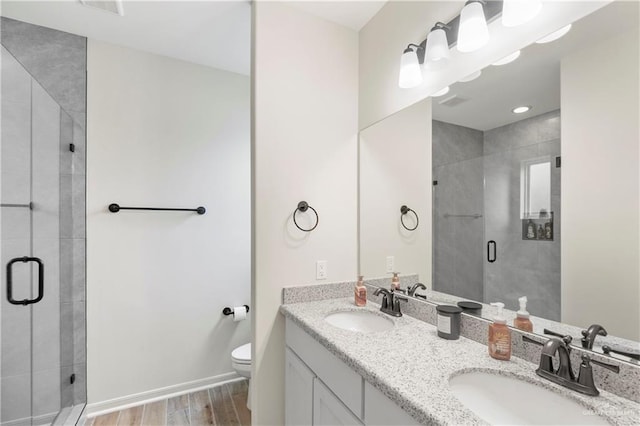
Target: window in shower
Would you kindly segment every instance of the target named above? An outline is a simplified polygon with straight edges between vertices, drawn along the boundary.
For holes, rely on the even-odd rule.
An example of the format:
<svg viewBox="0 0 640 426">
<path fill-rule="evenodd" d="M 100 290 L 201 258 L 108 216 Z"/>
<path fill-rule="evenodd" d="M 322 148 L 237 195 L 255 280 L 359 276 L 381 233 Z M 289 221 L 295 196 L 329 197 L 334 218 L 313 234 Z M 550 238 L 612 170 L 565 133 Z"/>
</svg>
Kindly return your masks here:
<svg viewBox="0 0 640 426">
<path fill-rule="evenodd" d="M 521 206 L 521 219 L 537 219 L 545 216 L 551 212 L 551 162 L 549 156 L 545 156 L 527 160 L 521 162 L 521 190 L 520 194 Z"/>
</svg>

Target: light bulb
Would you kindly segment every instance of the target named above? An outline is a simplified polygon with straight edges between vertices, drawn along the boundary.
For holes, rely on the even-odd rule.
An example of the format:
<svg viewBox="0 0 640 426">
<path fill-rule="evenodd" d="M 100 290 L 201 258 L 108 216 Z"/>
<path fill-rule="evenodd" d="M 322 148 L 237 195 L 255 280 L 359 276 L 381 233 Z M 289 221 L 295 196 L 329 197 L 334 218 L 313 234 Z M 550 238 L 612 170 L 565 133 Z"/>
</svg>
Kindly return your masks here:
<svg viewBox="0 0 640 426">
<path fill-rule="evenodd" d="M 443 27 L 439 26 L 439 22 L 431 30 L 427 38 L 425 58 L 425 64 L 440 66 L 445 65 L 450 56 L 449 48 L 446 33 Z"/>
<path fill-rule="evenodd" d="M 422 82 L 422 75 L 417 55 L 415 51 L 410 48 L 406 48 L 402 56 L 401 61 L 399 79 L 399 88 L 411 88 L 419 86 Z"/>
<path fill-rule="evenodd" d="M 473 0 L 466 3 L 460 14 L 460 20 L 457 45 L 458 52 L 472 52 L 479 49 L 488 43 L 489 39 L 489 35 L 488 28 L 484 14 L 482 3 Z"/>
<path fill-rule="evenodd" d="M 536 17 L 542 8 L 542 4 L 540 0 L 503 0 L 502 23 L 505 27 L 514 27 L 525 23 Z"/>
</svg>

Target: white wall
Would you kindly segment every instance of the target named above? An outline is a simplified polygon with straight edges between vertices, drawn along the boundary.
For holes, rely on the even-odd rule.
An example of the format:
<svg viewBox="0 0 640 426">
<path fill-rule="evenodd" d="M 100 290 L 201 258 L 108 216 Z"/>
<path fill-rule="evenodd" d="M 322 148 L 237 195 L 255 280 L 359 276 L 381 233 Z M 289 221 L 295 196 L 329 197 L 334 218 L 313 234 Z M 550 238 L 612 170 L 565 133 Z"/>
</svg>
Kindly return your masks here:
<svg viewBox="0 0 640 426">
<path fill-rule="evenodd" d="M 610 1 L 545 1 L 543 9 L 536 19 L 518 27 L 508 28 L 502 26 L 500 18 L 489 24 L 491 40 L 487 46 L 473 53 L 459 54 L 455 48 L 451 50 L 451 58 L 446 68 L 436 72 L 423 73 L 424 81 L 421 86 L 411 89 L 399 89 L 398 78 L 401 54 L 409 43 L 419 43 L 426 38 L 428 31 L 437 21 L 448 22 L 460 13 L 464 5 L 464 0 L 449 1 L 390 1 L 359 31 L 359 56 L 360 60 L 359 75 L 359 124 L 361 129 L 428 96 L 441 88 L 453 83 L 477 70 L 482 68 L 531 43 L 543 36 L 600 8 Z"/>
<path fill-rule="evenodd" d="M 359 229 L 360 251 L 360 272 L 365 278 L 387 276 L 386 256 L 395 256 L 395 269 L 405 274 L 419 274 L 420 280 L 427 285 L 431 285 L 432 251 L 432 171 L 430 166 L 432 156 L 431 101 L 429 97 L 375 124 L 360 132 L 359 158 L 360 180 L 360 222 Z M 403 204 L 415 210 L 419 218 L 418 228 L 413 232 L 403 228 L 400 221 L 400 208 Z M 408 227 L 414 226 L 414 215 L 410 212 L 404 220 Z"/>
<path fill-rule="evenodd" d="M 232 371 L 229 353 L 235 346 L 250 341 L 250 321 L 236 323 L 221 314 L 223 307 L 250 303 L 250 93 L 248 77 L 95 41 L 89 39 L 88 51 L 87 268 L 88 402 L 92 404 L 198 380 L 213 380 Z M 189 212 L 132 212 L 108 213 L 107 206 L 114 201 L 125 206 L 207 207 L 207 213 L 202 216 Z"/>
<path fill-rule="evenodd" d="M 562 214 L 562 322 L 584 326 L 600 322 L 611 334 L 640 341 L 640 275 L 638 258 L 640 254 L 639 161 L 640 114 L 639 99 L 639 34 L 636 30 L 591 46 L 565 58 L 561 63 L 562 158 Z"/>
<path fill-rule="evenodd" d="M 252 421 L 256 424 L 284 424 L 284 320 L 278 312 L 283 287 L 315 282 L 316 260 L 326 260 L 328 264 L 328 281 L 355 280 L 357 271 L 357 124 L 358 39 L 356 32 L 313 16 L 280 2 L 254 2 L 253 102 L 254 262 L 253 304 L 256 308 L 253 320 L 254 335 L 252 385 Z M 305 200 L 318 211 L 320 219 L 317 229 L 310 233 L 303 233 L 293 226 L 291 215 L 300 200 Z"/>
</svg>

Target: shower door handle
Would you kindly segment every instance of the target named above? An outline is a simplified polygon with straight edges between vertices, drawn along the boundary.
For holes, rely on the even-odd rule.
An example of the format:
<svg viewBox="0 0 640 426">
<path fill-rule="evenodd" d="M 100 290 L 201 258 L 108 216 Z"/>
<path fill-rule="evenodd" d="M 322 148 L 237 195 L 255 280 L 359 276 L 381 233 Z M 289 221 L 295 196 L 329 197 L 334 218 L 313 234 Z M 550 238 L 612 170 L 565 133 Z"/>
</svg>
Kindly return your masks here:
<svg viewBox="0 0 640 426">
<path fill-rule="evenodd" d="M 25 257 L 12 258 L 7 265 L 7 298 L 10 303 L 16 305 L 26 305 L 38 303 L 44 297 L 44 265 L 40 258 L 32 257 Z M 34 262 L 38 264 L 38 295 L 35 299 L 13 300 L 13 278 L 12 269 L 14 264 L 20 262 L 25 263 Z"/>
<path fill-rule="evenodd" d="M 487 242 L 487 260 L 490 264 L 491 263 L 495 262 L 497 257 L 497 245 L 495 241 L 491 240 Z"/>
</svg>

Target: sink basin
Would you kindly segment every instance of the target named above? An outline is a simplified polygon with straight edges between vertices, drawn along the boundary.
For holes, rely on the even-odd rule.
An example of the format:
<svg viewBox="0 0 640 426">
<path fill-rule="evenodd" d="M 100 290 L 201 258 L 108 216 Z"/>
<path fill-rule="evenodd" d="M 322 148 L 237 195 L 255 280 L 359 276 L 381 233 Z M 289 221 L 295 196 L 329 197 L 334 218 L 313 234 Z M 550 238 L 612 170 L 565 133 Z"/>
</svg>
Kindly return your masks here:
<svg viewBox="0 0 640 426">
<path fill-rule="evenodd" d="M 595 415 L 586 407 L 560 394 L 517 378 L 484 372 L 469 372 L 453 377 L 449 381 L 449 385 L 455 396 L 469 409 L 489 424 L 500 425 L 506 424 L 533 425 L 609 425 L 610 423 Z"/>
<path fill-rule="evenodd" d="M 328 323 L 336 327 L 347 330 L 361 332 L 372 332 L 385 331 L 394 327 L 394 322 L 389 319 L 368 311 L 363 311 L 359 312 L 355 311 L 334 312 L 325 317 L 325 319 Z"/>
</svg>

